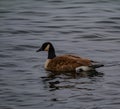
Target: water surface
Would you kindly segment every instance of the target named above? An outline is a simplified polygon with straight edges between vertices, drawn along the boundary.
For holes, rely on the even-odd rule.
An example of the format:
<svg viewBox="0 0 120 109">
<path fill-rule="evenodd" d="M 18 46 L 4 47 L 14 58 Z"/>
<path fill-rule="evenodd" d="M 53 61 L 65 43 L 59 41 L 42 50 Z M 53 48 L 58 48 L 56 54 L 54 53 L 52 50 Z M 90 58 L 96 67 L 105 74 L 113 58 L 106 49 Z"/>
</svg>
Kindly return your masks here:
<svg viewBox="0 0 120 109">
<path fill-rule="evenodd" d="M 0 109 L 51 109 L 55 108 L 70 109 L 119 109 L 120 105 L 120 35 L 120 1 L 118 0 L 75 0 L 10 0 L 0 0 L 0 67 Z M 94 60 L 99 61 L 105 64 L 105 66 L 97 70 L 105 75 L 100 76 L 90 77 L 77 77 L 62 75 L 58 75 L 53 78 L 46 78 L 49 73 L 44 70 L 43 65 L 47 57 L 47 53 L 42 52 L 38 53 L 34 52 L 40 47 L 42 43 L 48 41 L 53 43 L 55 47 L 57 55 L 72 53 L 84 57 L 88 57 Z"/>
</svg>

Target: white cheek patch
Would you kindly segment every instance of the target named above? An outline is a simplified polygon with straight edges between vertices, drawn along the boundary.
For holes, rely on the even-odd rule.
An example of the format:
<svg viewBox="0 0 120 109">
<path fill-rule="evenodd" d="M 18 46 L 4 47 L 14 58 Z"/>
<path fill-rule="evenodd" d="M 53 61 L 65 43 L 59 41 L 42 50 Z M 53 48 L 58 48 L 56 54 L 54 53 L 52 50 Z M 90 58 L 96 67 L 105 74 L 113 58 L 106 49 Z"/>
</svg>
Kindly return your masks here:
<svg viewBox="0 0 120 109">
<path fill-rule="evenodd" d="M 46 48 L 45 47 L 44 51 L 49 51 L 50 45 L 48 44 Z"/>
</svg>

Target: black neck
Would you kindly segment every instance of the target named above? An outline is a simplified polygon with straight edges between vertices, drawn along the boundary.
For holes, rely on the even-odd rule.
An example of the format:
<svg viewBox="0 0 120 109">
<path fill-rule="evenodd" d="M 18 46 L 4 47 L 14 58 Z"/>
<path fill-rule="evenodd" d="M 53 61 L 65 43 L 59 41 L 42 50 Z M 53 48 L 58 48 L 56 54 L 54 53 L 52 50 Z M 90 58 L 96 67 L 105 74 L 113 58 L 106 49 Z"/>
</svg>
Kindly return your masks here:
<svg viewBox="0 0 120 109">
<path fill-rule="evenodd" d="M 51 44 L 48 52 L 48 59 L 54 59 L 52 58 L 56 57 L 55 50 L 53 46 Z"/>
</svg>

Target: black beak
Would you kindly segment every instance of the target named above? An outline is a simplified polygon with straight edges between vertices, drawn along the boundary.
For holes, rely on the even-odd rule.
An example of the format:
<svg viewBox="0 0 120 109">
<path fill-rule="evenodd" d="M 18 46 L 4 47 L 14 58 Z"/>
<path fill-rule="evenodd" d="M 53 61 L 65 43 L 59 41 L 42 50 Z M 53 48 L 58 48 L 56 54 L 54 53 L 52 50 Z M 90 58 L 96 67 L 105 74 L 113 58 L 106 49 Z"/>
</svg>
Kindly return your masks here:
<svg viewBox="0 0 120 109">
<path fill-rule="evenodd" d="M 42 51 L 41 48 L 37 50 L 35 51 L 38 52 Z"/>
</svg>

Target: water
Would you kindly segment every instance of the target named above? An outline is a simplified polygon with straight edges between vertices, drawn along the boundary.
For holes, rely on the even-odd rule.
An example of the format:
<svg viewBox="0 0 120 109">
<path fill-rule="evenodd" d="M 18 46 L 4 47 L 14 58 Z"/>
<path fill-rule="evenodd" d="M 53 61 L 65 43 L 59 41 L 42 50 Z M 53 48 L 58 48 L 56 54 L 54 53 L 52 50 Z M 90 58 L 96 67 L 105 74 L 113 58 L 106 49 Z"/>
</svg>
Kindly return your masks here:
<svg viewBox="0 0 120 109">
<path fill-rule="evenodd" d="M 120 1 L 118 0 L 51 0 L 0 0 L 0 109 L 61 109 L 59 108 L 66 109 L 119 109 L 120 105 Z M 53 43 L 55 47 L 57 55 L 68 53 L 79 55 L 83 57 L 88 57 L 94 60 L 99 61 L 105 64 L 105 66 L 97 70 L 103 74 L 102 76 L 88 77 L 77 77 L 62 75 L 58 75 L 53 78 L 46 78 L 49 73 L 44 70 L 43 65 L 47 57 L 47 53 L 42 52 L 38 53 L 34 52 L 39 48 L 42 43 L 48 41 Z"/>
</svg>

